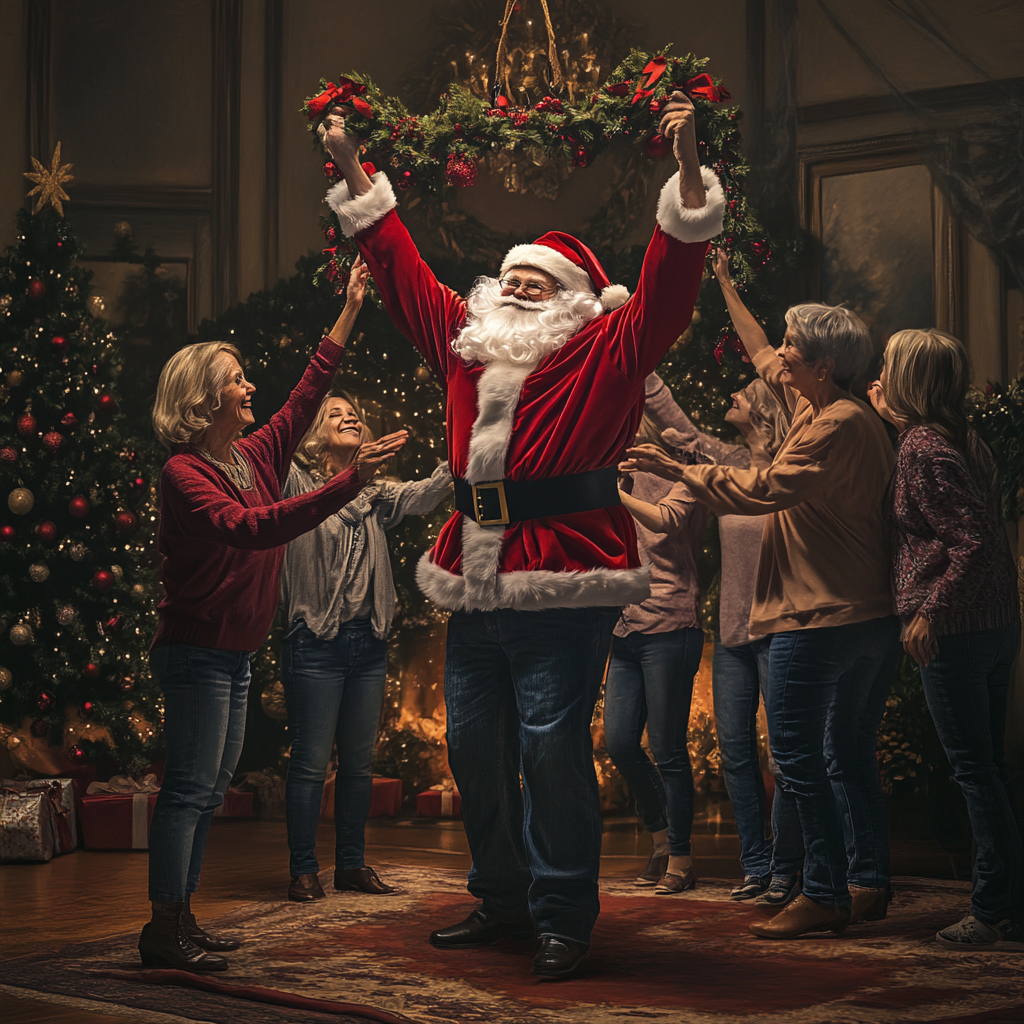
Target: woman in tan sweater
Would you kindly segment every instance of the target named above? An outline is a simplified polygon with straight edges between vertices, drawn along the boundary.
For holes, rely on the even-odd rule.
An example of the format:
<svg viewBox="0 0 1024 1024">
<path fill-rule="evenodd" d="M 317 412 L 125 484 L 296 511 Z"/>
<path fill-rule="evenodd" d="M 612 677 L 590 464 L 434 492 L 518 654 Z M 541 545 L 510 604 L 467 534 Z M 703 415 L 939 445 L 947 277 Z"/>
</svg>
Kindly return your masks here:
<svg viewBox="0 0 1024 1024">
<path fill-rule="evenodd" d="M 793 425 L 770 466 L 745 469 L 720 465 L 683 466 L 647 445 L 630 451 L 622 470 L 655 472 L 685 483 L 695 498 L 717 514 L 766 515 L 750 623 L 752 633 L 772 634 L 768 696 L 769 735 L 773 753 L 788 788 L 795 794 L 805 845 L 803 894 L 768 922 L 751 925 L 751 931 L 764 937 L 789 938 L 819 929 L 841 932 L 852 919 L 876 919 L 885 915 L 889 887 L 887 821 L 875 763 L 876 736 L 900 648 L 890 584 L 890 552 L 881 505 L 893 464 L 892 448 L 880 418 L 846 389 L 866 368 L 872 348 L 864 322 L 847 309 L 809 303 L 789 309 L 784 343 L 777 353 L 728 280 L 726 257 L 719 253 L 719 275 L 732 319 L 757 371 L 788 408 Z"/>
</svg>

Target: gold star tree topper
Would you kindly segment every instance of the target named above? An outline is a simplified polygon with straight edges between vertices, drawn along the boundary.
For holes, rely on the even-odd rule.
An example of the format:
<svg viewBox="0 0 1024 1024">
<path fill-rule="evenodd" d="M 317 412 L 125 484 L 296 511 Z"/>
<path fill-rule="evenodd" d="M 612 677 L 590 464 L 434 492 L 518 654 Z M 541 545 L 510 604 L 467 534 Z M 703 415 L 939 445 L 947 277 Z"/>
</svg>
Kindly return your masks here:
<svg viewBox="0 0 1024 1024">
<path fill-rule="evenodd" d="M 69 201 L 69 197 L 61 186 L 75 177 L 69 173 L 73 164 L 60 165 L 61 145 L 58 141 L 54 152 L 49 170 L 33 156 L 32 160 L 35 170 L 31 172 L 24 172 L 25 177 L 36 183 L 35 187 L 27 194 L 27 198 L 36 195 L 35 207 L 32 214 L 37 214 L 46 203 L 52 205 L 63 218 L 62 201 Z"/>
</svg>

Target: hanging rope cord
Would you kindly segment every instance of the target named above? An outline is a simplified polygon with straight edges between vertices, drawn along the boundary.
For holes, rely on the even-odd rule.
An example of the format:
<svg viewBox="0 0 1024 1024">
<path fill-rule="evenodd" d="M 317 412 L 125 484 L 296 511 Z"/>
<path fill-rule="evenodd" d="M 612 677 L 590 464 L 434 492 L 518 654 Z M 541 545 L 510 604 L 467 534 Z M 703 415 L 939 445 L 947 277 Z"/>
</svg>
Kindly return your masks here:
<svg viewBox="0 0 1024 1024">
<path fill-rule="evenodd" d="M 503 17 L 495 64 L 494 93 L 495 99 L 501 90 L 498 82 L 503 82 L 505 95 L 514 102 L 509 84 L 509 70 L 504 66 L 508 58 L 507 38 L 509 25 L 519 0 L 506 0 L 505 12 Z M 543 11 L 548 40 L 548 57 L 552 74 L 551 86 L 556 89 L 561 87 L 563 79 L 557 52 L 556 40 L 547 0 L 540 0 Z"/>
</svg>

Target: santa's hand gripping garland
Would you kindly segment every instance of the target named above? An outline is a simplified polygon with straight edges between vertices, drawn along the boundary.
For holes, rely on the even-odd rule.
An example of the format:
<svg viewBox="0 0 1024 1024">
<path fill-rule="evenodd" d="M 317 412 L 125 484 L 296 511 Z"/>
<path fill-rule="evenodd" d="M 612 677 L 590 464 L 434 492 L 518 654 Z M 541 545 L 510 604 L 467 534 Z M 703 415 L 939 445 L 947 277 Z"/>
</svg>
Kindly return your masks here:
<svg viewBox="0 0 1024 1024">
<path fill-rule="evenodd" d="M 457 482 L 457 510 L 419 566 L 418 579 L 425 593 L 439 606 L 454 610 L 537 609 L 621 605 L 644 599 L 648 584 L 638 556 L 632 518 L 618 502 L 614 466 L 635 435 L 642 414 L 644 380 L 688 326 L 700 283 L 708 240 L 722 230 L 724 198 L 716 176 L 698 163 L 691 102 L 677 91 L 665 105 L 659 133 L 671 141 L 680 169 L 661 190 L 656 227 L 634 296 L 610 282 L 593 253 L 577 239 L 555 231 L 529 245 L 515 246 L 504 259 L 499 278 L 514 280 L 516 268 L 534 268 L 549 276 L 557 291 L 536 296 L 500 288 L 500 279 L 479 284 L 465 300 L 435 280 L 395 212 L 395 196 L 383 172 L 369 178 L 359 163 L 357 143 L 345 133 L 342 113 L 329 113 L 320 133 L 343 179 L 327 193 L 344 233 L 357 241 L 391 317 L 446 385 L 449 460 Z"/>
</svg>

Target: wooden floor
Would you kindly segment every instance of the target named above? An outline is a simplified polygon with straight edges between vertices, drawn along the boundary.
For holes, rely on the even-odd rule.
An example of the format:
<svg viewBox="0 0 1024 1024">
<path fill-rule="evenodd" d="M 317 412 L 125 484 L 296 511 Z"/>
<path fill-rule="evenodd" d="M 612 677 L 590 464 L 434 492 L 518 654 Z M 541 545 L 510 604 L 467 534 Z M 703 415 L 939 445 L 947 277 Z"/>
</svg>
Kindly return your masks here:
<svg viewBox="0 0 1024 1024">
<path fill-rule="evenodd" d="M 44 864 L 0 865 L 0 987 L 3 983 L 3 960 L 128 931 L 138 931 L 150 916 L 146 895 L 148 857 L 144 851 L 79 851 Z M 193 901 L 200 919 L 212 919 L 253 901 L 283 899 L 288 882 L 288 855 L 284 822 L 216 818 L 211 832 L 200 892 Z M 404 863 L 469 868 L 470 858 L 461 822 L 413 820 L 371 820 L 367 830 L 367 863 L 399 859 Z M 5 1024 L 115 1024 L 146 1021 L 148 1014 L 107 1014 L 15 997 L 0 990 L 0 1019 Z M 698 877 L 739 877 L 738 844 L 731 822 L 699 821 L 693 837 L 694 862 Z M 602 856 L 602 876 L 634 875 L 645 865 L 651 842 L 630 820 L 606 820 Z M 948 864 L 939 850 L 894 850 L 894 873 L 949 876 Z M 318 834 L 318 857 L 323 868 L 333 860 L 333 827 L 322 824 Z"/>
</svg>

